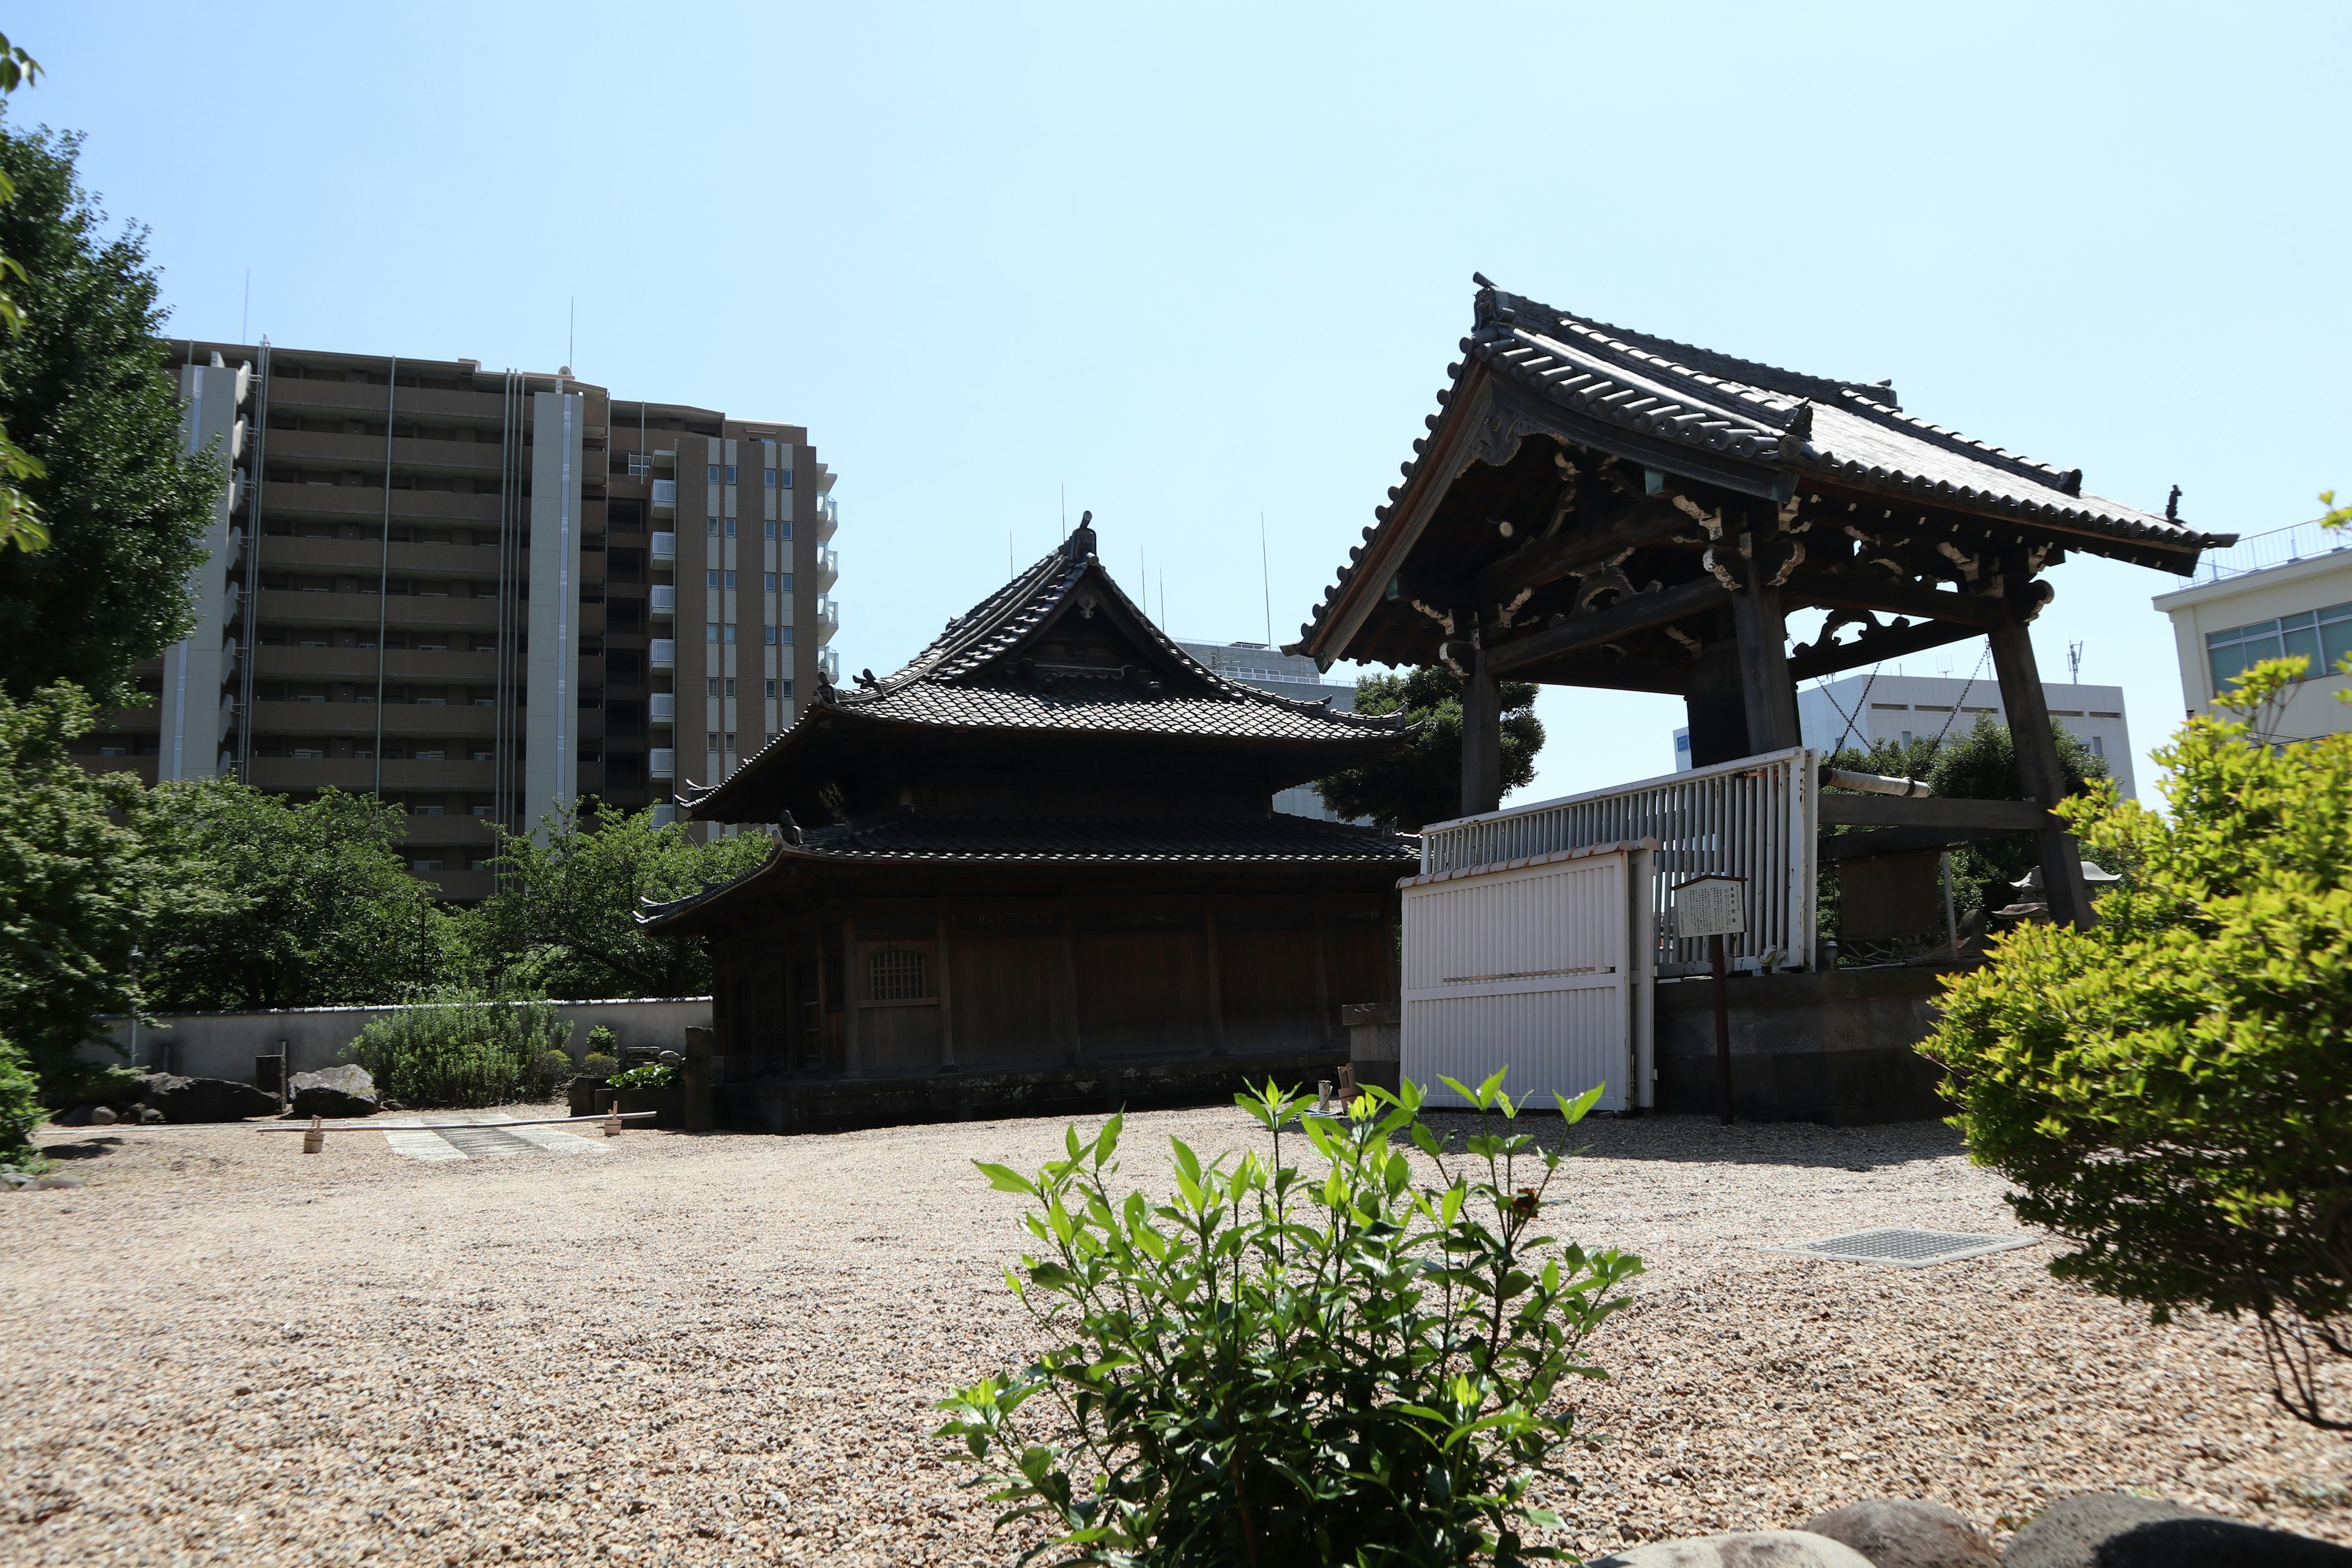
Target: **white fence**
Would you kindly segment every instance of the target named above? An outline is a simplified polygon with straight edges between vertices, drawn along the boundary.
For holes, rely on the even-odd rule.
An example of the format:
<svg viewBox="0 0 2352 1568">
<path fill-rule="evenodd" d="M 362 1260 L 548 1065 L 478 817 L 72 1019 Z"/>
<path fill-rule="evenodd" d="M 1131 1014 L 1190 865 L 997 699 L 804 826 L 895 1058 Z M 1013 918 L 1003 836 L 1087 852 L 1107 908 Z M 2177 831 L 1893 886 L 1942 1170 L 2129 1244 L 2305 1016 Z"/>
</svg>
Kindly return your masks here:
<svg viewBox="0 0 2352 1568">
<path fill-rule="evenodd" d="M 2198 581 L 2215 582 L 2255 571 L 2352 549 L 2352 532 L 2329 530 L 2315 520 L 2243 537 L 2234 547 L 2206 552 L 2200 561 Z"/>
<path fill-rule="evenodd" d="M 1710 873 L 1743 878 L 1747 889 L 1746 933 L 1726 939 L 1734 969 L 1811 968 L 1814 961 L 1818 813 L 1818 757 L 1798 747 L 1602 790 L 1428 826 L 1423 830 L 1422 871 L 1427 875 L 1608 844 L 1654 840 L 1657 847 L 1651 900 L 1658 974 L 1702 973 L 1707 967 L 1704 939 L 1673 939 L 1666 915 L 1673 886 L 1695 874 Z"/>
<path fill-rule="evenodd" d="M 1548 1109 L 1555 1093 L 1572 1099 L 1598 1085 L 1605 1088 L 1597 1108 L 1613 1111 L 1652 1102 L 1653 845 L 1645 842 L 1566 850 L 1507 863 L 1437 872 L 1405 882 L 1402 898 L 1403 967 L 1401 1069 L 1404 1079 L 1427 1087 L 1433 1105 L 1462 1104 L 1441 1076 L 1473 1086 L 1507 1067 L 1506 1090 Z"/>
</svg>

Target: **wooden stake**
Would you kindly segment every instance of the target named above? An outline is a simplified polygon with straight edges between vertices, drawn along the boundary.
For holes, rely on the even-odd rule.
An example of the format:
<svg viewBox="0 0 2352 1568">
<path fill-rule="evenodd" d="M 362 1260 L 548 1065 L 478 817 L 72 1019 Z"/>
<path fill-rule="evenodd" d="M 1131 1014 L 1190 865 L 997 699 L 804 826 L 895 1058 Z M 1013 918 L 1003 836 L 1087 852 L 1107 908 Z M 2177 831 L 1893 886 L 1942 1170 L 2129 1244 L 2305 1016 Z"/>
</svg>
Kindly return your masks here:
<svg viewBox="0 0 2352 1568">
<path fill-rule="evenodd" d="M 320 1153 L 323 1149 L 324 1134 L 321 1116 L 313 1115 L 310 1128 L 305 1131 L 302 1148 L 304 1154 Z"/>
<path fill-rule="evenodd" d="M 604 1135 L 609 1138 L 617 1137 L 621 1132 L 623 1126 L 617 1109 L 616 1098 L 604 1122 Z"/>
</svg>

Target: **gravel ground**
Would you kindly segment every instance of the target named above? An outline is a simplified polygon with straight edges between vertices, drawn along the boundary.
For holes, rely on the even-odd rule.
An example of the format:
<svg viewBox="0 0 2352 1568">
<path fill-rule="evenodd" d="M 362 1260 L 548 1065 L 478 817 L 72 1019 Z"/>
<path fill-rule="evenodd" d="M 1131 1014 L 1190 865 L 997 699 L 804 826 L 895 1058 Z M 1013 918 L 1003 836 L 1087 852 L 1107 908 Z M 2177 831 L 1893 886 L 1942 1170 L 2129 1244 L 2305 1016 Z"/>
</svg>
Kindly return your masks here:
<svg viewBox="0 0 2352 1568">
<path fill-rule="evenodd" d="M 1028 1340 L 998 1272 L 1018 1244 L 1019 1198 L 990 1192 L 966 1162 L 977 1156 L 1032 1166 L 1055 1152 L 1060 1123 L 1002 1121 L 793 1139 L 631 1131 L 599 1156 L 544 1154 L 427 1166 L 394 1156 L 380 1134 L 331 1135 L 323 1156 L 301 1157 L 297 1138 L 233 1127 L 47 1131 L 84 1187 L 0 1195 L 5 1470 L 0 1481 L 0 1560 L 9 1563 L 614 1561 L 692 1563 L 1007 1563 L 1017 1554 L 927 1435 L 941 1392 L 1017 1357 Z M 1596 1342 L 1614 1377 L 1590 1398 L 1585 1423 L 1611 1441 L 1573 1459 L 1578 1486 L 1548 1498 L 1587 1552 L 1633 1539 L 1793 1523 L 1823 1508 L 1882 1493 L 1928 1497 L 2002 1534 L 2068 1490 L 2138 1489 L 2220 1512 L 2352 1542 L 2352 1446 L 2275 1414 L 2252 1331 L 2212 1321 L 2161 1328 L 2047 1278 L 2047 1245 L 1919 1271 L 1818 1262 L 1760 1249 L 1882 1224 L 2015 1234 L 1997 1180 L 1968 1165 L 1940 1124 L 1840 1131 L 1668 1119 L 1587 1124 L 1560 1233 L 1644 1256 L 1637 1301 Z M 1207 1152 L 1246 1141 L 1238 1111 L 1197 1110 L 1130 1119 L 1127 1173 L 1157 1187 L 1170 1132 Z"/>
</svg>

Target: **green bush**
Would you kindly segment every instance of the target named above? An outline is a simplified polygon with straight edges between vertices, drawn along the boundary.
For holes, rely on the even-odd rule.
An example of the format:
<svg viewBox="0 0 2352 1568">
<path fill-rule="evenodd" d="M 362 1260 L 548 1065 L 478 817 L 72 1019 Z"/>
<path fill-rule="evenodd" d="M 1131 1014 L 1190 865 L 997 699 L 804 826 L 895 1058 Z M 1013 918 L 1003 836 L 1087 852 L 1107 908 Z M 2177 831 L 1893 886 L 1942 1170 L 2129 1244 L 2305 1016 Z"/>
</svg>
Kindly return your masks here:
<svg viewBox="0 0 2352 1568">
<path fill-rule="evenodd" d="M 550 1049 L 541 1053 L 535 1060 L 530 1077 L 530 1086 L 536 1096 L 542 1099 L 554 1098 L 574 1075 L 574 1067 L 571 1057 L 561 1049 Z"/>
<path fill-rule="evenodd" d="M 348 1048 L 348 1056 L 367 1069 L 383 1092 L 411 1108 L 467 1108 L 513 1102 L 530 1086 L 534 1065 L 550 1051 L 566 1026 L 555 1016 L 552 1004 L 542 999 L 515 999 L 457 991 L 415 1003 L 371 1021 Z"/>
<path fill-rule="evenodd" d="M 57 1110 L 85 1104 L 100 1104 L 120 1108 L 140 1098 L 145 1075 L 137 1070 L 117 1065 L 74 1059 L 47 1075 L 42 1084 L 41 1098 L 44 1104 Z"/>
<path fill-rule="evenodd" d="M 650 1089 L 665 1087 L 677 1083 L 679 1079 L 678 1068 L 675 1064 L 652 1063 L 615 1074 L 610 1078 L 610 1087 L 616 1089 Z"/>
<path fill-rule="evenodd" d="M 1496 1075 L 1475 1091 L 1454 1085 L 1481 1111 L 1481 1130 L 1451 1165 L 1419 1114 L 1423 1091 L 1367 1092 L 1335 1120 L 1300 1114 L 1308 1100 L 1273 1089 L 1236 1099 L 1271 1133 L 1271 1152 L 1206 1163 L 1173 1139 L 1177 1194 L 1171 1202 L 1110 1193 L 1123 1118 L 1113 1117 L 1089 1144 L 1069 1129 L 1066 1155 L 1030 1179 L 1001 1165 L 980 1165 L 994 1187 L 1039 1200 L 1025 1224 L 1042 1247 L 1005 1278 L 1053 1344 L 1024 1373 L 986 1378 L 949 1398 L 940 1436 L 959 1442 L 1005 1514 L 1059 1525 L 1072 1561 L 1108 1563 L 1456 1563 L 1490 1552 L 1499 1563 L 1559 1554 L 1522 1543 L 1528 1524 L 1557 1522 L 1525 1500 L 1532 1477 L 1575 1432 L 1563 1382 L 1606 1375 L 1581 1357 L 1582 1341 L 1625 1302 L 1616 1292 L 1642 1266 L 1613 1249 L 1592 1254 L 1537 1233 L 1544 1199 L 1564 1157 L 1507 1128 L 1517 1112 Z M 1057 1407 L 1067 1447 L 1030 1433 L 1024 1405 L 1043 1394 Z M 1285 1162 L 1285 1140 L 1303 1133 L 1320 1162 L 1313 1173 Z M 1441 1184 L 1418 1182 L 1412 1158 L 1391 1144 L 1406 1135 L 1434 1165 Z M 1560 1108 L 1572 1123 L 1598 1100 L 1598 1089 Z"/>
<path fill-rule="evenodd" d="M 585 1053 L 591 1056 L 601 1055 L 616 1059 L 618 1055 L 617 1036 L 609 1026 L 599 1024 L 593 1026 L 585 1038 Z"/>
<path fill-rule="evenodd" d="M 580 1062 L 580 1072 L 587 1077 L 609 1079 L 619 1070 L 619 1061 L 613 1056 L 591 1050 Z"/>
<path fill-rule="evenodd" d="M 30 1133 L 46 1118 L 36 1077 L 25 1054 L 4 1037 L 0 1037 L 0 1169 L 23 1170 L 45 1163 L 30 1143 Z"/>
<path fill-rule="evenodd" d="M 1941 1024 L 1924 1049 L 1945 1066 L 1973 1156 L 2011 1180 L 2018 1215 L 2076 1243 L 2052 1272 L 2147 1308 L 2158 1322 L 2186 1308 L 2253 1316 L 2262 1330 L 2280 1403 L 2307 1422 L 2352 1426 L 2323 1407 L 2327 1358 L 2352 1355 L 2352 733 L 2276 746 L 2263 741 L 2260 714 L 2304 668 L 2295 658 L 2256 666 L 2230 699 L 2236 720 L 2192 719 L 2155 758 L 2168 773 L 2169 819 L 2103 788 L 2062 806 L 2092 858 L 2125 878 L 2101 899 L 2092 930 L 2032 924 L 2002 938 L 1983 971 L 1948 980 Z"/>
</svg>

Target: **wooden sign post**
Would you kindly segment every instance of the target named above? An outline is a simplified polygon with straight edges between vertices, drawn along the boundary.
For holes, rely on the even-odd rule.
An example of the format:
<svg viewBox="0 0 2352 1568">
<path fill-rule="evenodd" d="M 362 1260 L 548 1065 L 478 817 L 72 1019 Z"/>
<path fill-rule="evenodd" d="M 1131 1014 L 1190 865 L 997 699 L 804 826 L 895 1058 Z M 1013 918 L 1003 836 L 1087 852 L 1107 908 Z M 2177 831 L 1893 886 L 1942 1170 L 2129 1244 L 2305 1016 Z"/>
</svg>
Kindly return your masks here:
<svg viewBox="0 0 2352 1568">
<path fill-rule="evenodd" d="M 1691 879 L 1675 887 L 1674 909 L 1677 937 L 1708 937 L 1713 982 L 1721 1121 L 1727 1126 L 1733 1122 L 1733 1086 L 1728 1028 L 1725 935 L 1744 932 L 1744 878 L 1710 874 Z"/>
</svg>

